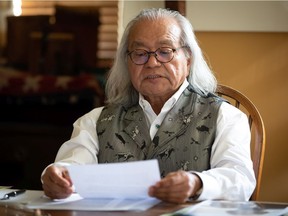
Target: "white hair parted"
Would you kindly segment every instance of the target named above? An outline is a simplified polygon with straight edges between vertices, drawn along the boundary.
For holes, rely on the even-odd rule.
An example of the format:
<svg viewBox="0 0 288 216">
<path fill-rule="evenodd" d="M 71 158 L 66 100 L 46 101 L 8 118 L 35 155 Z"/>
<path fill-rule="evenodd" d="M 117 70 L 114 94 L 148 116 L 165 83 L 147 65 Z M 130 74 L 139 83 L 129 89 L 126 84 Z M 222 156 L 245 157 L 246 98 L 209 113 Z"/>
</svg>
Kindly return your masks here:
<svg viewBox="0 0 288 216">
<path fill-rule="evenodd" d="M 188 19 L 181 15 L 179 12 L 167 9 L 159 8 L 152 8 L 150 9 L 143 9 L 135 18 L 130 21 L 126 27 L 119 45 L 113 65 L 109 73 L 105 89 L 107 98 L 106 103 L 111 104 L 132 105 L 138 103 L 139 94 L 133 86 L 130 77 L 128 70 L 127 61 L 128 37 L 133 26 L 138 22 L 142 20 L 154 20 L 166 18 L 171 18 L 175 19 L 181 29 L 180 44 L 182 46 L 187 46 L 190 50 L 190 54 L 192 58 L 192 62 L 189 75 L 187 78 L 188 81 L 196 91 L 206 94 L 210 92 L 214 93 L 217 87 L 217 81 L 212 71 L 211 71 L 204 58 L 201 50 L 198 44 L 191 24 Z"/>
</svg>

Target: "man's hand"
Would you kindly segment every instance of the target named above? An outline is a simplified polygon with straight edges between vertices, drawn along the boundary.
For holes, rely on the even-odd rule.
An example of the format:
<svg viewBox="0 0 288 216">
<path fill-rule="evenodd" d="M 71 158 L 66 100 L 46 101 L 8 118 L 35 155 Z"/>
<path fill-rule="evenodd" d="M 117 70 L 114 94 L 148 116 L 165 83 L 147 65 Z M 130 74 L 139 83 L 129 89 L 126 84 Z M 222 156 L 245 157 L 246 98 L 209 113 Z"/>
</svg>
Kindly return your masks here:
<svg viewBox="0 0 288 216">
<path fill-rule="evenodd" d="M 164 178 L 149 188 L 149 195 L 151 196 L 167 202 L 178 203 L 185 203 L 188 199 L 196 194 L 196 192 L 202 188 L 202 182 L 200 178 L 195 174 L 190 174 L 184 171 L 176 171 L 178 172 L 174 172 L 170 173 Z M 189 175 L 191 175 L 190 177 L 189 179 Z"/>
<path fill-rule="evenodd" d="M 41 179 L 42 183 L 42 185 L 45 195 L 53 199 L 59 199 L 66 198 L 69 196 L 73 193 L 72 182 L 69 176 L 68 171 L 65 167 L 56 166 L 52 165 L 47 168 Z"/>
</svg>

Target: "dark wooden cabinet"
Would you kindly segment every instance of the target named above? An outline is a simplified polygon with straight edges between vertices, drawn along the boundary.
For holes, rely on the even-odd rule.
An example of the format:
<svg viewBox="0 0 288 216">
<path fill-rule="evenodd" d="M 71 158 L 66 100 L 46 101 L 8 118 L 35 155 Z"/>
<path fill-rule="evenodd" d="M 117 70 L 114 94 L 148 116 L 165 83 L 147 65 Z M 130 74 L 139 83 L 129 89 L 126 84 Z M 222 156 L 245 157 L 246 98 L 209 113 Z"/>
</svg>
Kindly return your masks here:
<svg viewBox="0 0 288 216">
<path fill-rule="evenodd" d="M 49 26 L 49 22 L 50 16 L 46 15 L 39 15 L 37 16 L 18 16 L 20 17 L 12 16 L 8 16 L 7 19 L 7 60 L 9 65 L 17 67 L 23 69 L 28 69 L 29 52 L 31 48 L 29 43 L 30 37 L 31 32 L 36 31 L 44 32 L 48 30 Z"/>
<path fill-rule="evenodd" d="M 97 68 L 98 62 L 97 56 L 98 42 L 99 14 L 99 7 L 77 7 L 55 6 L 55 15 L 48 15 L 22 16 L 17 17 L 13 16 L 7 17 L 7 59 L 8 65 L 18 68 L 26 70 L 33 73 L 48 74 L 66 74 L 73 75 L 78 74 L 83 71 Z"/>
<path fill-rule="evenodd" d="M 17 188 L 24 188 L 34 190 L 42 189 L 40 178 L 42 172 L 44 168 L 55 160 L 55 157 L 60 145 L 70 137 L 72 130 L 72 126 L 61 126 L 45 124 L 25 123 L 0 123 L 0 147 L 1 151 L 0 156 L 0 170 L 1 172 L 0 185 L 8 185 Z"/>
</svg>

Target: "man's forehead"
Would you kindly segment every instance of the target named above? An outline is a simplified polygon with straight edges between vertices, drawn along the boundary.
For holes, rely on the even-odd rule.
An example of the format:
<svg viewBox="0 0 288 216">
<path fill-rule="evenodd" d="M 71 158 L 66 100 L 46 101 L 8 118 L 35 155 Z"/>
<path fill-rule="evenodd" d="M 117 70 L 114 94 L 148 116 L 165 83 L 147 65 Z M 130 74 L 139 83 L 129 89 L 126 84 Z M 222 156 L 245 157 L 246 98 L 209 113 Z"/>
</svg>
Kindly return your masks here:
<svg viewBox="0 0 288 216">
<path fill-rule="evenodd" d="M 176 22 L 172 23 L 167 22 L 165 23 L 160 23 L 164 20 L 156 20 L 150 21 L 147 24 L 147 20 L 142 20 L 144 21 L 140 21 L 133 26 L 128 37 L 128 41 L 130 45 L 136 46 L 140 46 L 144 45 L 148 42 L 154 42 L 161 45 L 162 44 L 167 44 L 167 45 L 171 44 L 171 45 L 176 43 L 179 42 L 181 34 L 181 30 L 179 26 Z"/>
</svg>

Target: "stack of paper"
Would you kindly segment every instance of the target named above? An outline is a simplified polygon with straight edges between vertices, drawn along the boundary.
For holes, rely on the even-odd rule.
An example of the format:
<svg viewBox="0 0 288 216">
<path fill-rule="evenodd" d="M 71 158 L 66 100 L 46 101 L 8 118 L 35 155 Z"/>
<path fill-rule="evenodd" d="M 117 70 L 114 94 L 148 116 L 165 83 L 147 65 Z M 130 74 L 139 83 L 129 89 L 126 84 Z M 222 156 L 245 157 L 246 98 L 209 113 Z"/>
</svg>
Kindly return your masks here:
<svg viewBox="0 0 288 216">
<path fill-rule="evenodd" d="M 10 203 L 15 203 L 24 204 L 31 209 L 40 209 L 75 210 L 120 211 L 126 211 L 131 210 L 144 211 L 160 202 L 159 200 L 149 197 L 148 192 L 148 188 L 160 180 L 160 174 L 158 162 L 157 160 L 146 160 L 148 161 L 143 161 L 119 163 L 102 164 L 88 165 L 77 165 L 69 166 L 68 169 L 69 173 L 76 190 L 76 192 L 66 199 L 52 200 L 44 195 L 43 191 L 28 191 L 12 199 L 4 201 Z M 11 189 L 6 189 L 4 190 L 0 190 L 0 196 L 12 191 Z"/>
</svg>

